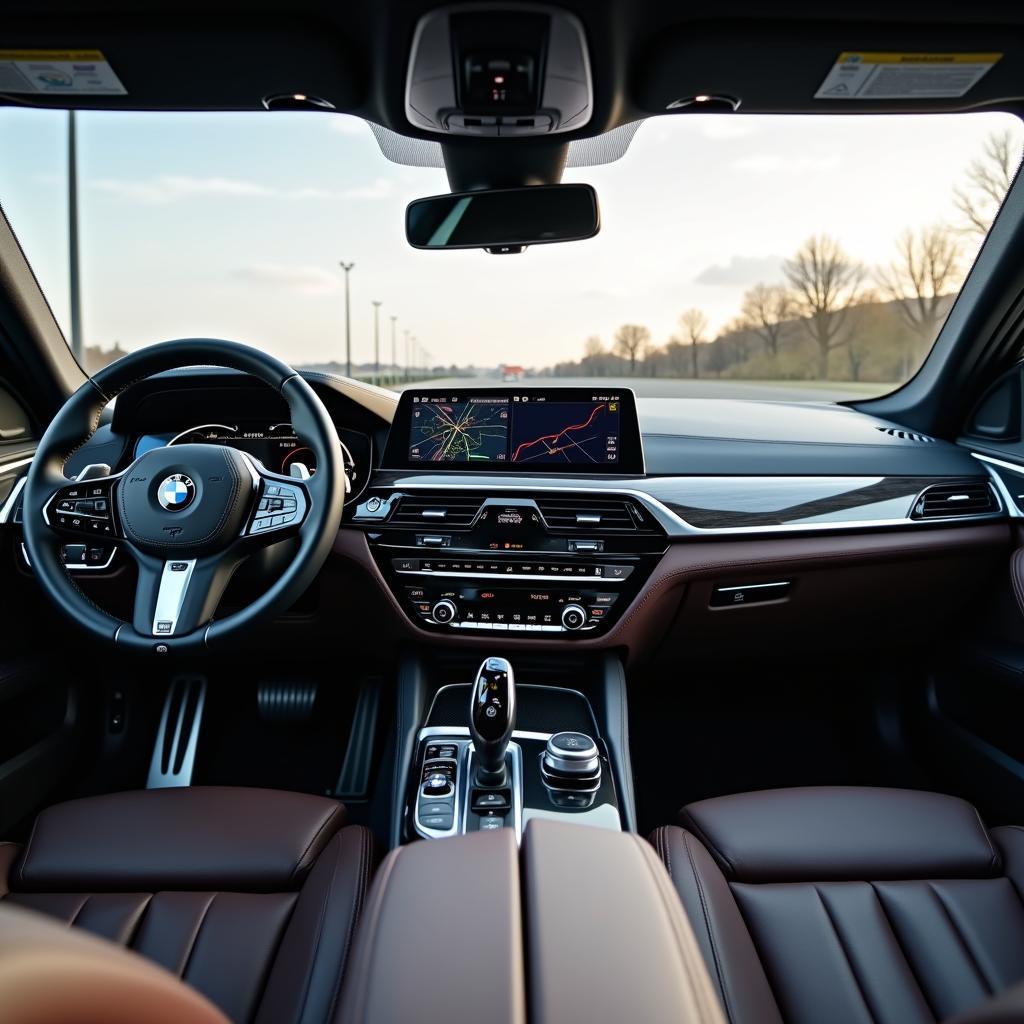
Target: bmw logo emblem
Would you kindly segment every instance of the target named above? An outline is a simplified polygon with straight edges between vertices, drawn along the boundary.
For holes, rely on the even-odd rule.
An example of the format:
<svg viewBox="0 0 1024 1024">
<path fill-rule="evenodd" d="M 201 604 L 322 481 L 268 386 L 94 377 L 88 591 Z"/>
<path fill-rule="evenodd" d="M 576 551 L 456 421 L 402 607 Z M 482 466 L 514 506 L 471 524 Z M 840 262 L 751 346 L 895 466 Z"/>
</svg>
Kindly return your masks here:
<svg viewBox="0 0 1024 1024">
<path fill-rule="evenodd" d="M 160 485 L 157 494 L 160 505 L 167 511 L 175 512 L 183 510 L 192 504 L 196 495 L 195 485 L 191 478 L 184 474 L 177 473 L 167 477 Z"/>
</svg>

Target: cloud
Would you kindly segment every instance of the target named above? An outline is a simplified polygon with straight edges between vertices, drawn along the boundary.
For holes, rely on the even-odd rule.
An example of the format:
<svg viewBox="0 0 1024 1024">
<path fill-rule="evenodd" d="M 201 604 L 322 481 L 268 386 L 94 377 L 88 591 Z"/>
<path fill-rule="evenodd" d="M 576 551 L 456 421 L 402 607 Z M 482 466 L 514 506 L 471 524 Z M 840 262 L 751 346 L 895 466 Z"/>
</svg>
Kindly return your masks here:
<svg viewBox="0 0 1024 1024">
<path fill-rule="evenodd" d="M 737 170 L 753 173 L 770 173 L 783 172 L 791 174 L 829 170 L 840 166 L 840 157 L 836 154 L 817 156 L 804 155 L 792 157 L 774 153 L 761 153 L 736 159 L 731 165 Z"/>
<path fill-rule="evenodd" d="M 109 178 L 99 179 L 92 183 L 92 187 L 115 197 L 148 204 L 163 204 L 196 197 L 261 197 L 273 194 L 273 190 L 256 182 L 223 177 L 197 177 L 182 175 L 158 175 L 148 179 L 134 181 Z"/>
<path fill-rule="evenodd" d="M 696 120 L 701 135 L 707 139 L 716 140 L 729 140 L 747 137 L 755 133 L 757 129 L 752 121 L 733 114 L 712 114 L 699 116 Z"/>
<path fill-rule="evenodd" d="M 329 116 L 328 122 L 332 131 L 342 135 L 362 136 L 367 134 L 371 131 L 366 121 L 361 118 L 346 114 L 334 114 Z"/>
<path fill-rule="evenodd" d="M 267 263 L 261 263 L 235 269 L 230 275 L 235 280 L 249 284 L 274 287 L 309 295 L 326 294 L 338 289 L 340 277 L 321 267 L 316 266 Z"/>
<path fill-rule="evenodd" d="M 116 198 L 132 202 L 153 205 L 162 205 L 195 198 L 267 198 L 291 200 L 372 200 L 390 198 L 392 194 L 392 182 L 382 177 L 365 184 L 339 190 L 333 190 L 310 186 L 282 188 L 250 180 L 215 176 L 201 177 L 182 175 L 158 175 L 148 179 L 136 180 L 105 178 L 90 183 L 94 189 Z"/>
<path fill-rule="evenodd" d="M 782 257 L 775 255 L 756 257 L 733 255 L 726 265 L 716 264 L 708 266 L 695 277 L 694 283 L 711 285 L 744 286 L 771 281 L 781 276 Z"/>
<path fill-rule="evenodd" d="M 374 200 L 390 198 L 393 194 L 393 183 L 389 178 L 379 177 L 372 182 L 365 185 L 357 186 L 336 193 L 336 198 L 347 200 Z"/>
</svg>

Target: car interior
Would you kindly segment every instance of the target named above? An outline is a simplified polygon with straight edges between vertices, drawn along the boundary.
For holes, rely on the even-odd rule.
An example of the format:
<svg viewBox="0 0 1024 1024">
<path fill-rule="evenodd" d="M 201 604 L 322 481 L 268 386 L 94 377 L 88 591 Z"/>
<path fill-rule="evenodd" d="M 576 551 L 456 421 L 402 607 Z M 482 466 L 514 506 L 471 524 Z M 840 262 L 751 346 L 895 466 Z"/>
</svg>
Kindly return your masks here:
<svg viewBox="0 0 1024 1024">
<path fill-rule="evenodd" d="M 1024 1020 L 1024 412 L 1024 200 L 1019 141 L 999 183 L 959 140 L 998 122 L 1014 140 L 1024 111 L 1024 10 L 1001 4 L 657 4 L 650 0 L 253 2 L 7 0 L 0 26 L 0 1020 L 14 1024 L 157 1022 L 706 1022 L 710 1024 L 976 1024 Z M 576 323 L 580 342 L 600 314 L 680 291 L 654 270 L 690 252 L 711 266 L 703 296 L 745 265 L 708 254 L 756 192 L 745 226 L 793 287 L 783 315 L 726 323 L 715 340 L 694 308 L 661 358 L 636 326 L 564 371 L 472 370 L 515 358 L 541 366 L 555 324 Z M 787 218 L 824 217 L 815 190 L 833 180 L 830 207 L 891 234 L 964 164 L 991 204 L 985 223 L 948 229 L 941 244 L 965 252 L 956 284 L 937 267 L 954 249 L 921 251 L 907 234 L 905 279 L 843 262 L 822 234 L 784 263 L 772 235 Z M 376 244 L 395 254 L 375 277 L 436 314 L 430 338 L 466 338 L 418 376 L 397 354 L 396 314 L 357 289 L 356 341 L 376 346 L 372 372 L 352 367 L 350 302 Z M 196 124 L 204 145 L 231 150 L 239 123 L 282 185 L 196 169 L 175 132 Z M 870 370 L 896 314 L 934 331 L 892 370 Z M 315 274 L 293 260 L 316 221 L 346 260 Z M 282 246 L 280 259 L 215 277 L 223 245 L 262 251 L 262 237 Z M 913 159 L 916 186 L 846 193 L 902 155 Z M 331 352 L 303 348 L 300 305 L 328 311 Z M 355 130 L 379 179 L 349 187 L 343 146 Z M 309 124 L 339 147 L 333 164 L 300 143 Z M 827 147 L 881 124 L 879 150 Z M 800 380 L 783 363 L 799 332 L 811 367 Z M 752 155 L 749 124 L 780 148 Z M 761 324 L 765 354 L 736 347 Z M 961 189 L 954 205 L 977 222 L 979 206 Z M 321 193 L 305 185 L 315 169 L 338 183 Z M 697 139 L 739 155 L 705 160 Z M 102 280 L 109 319 L 87 290 Z"/>
</svg>

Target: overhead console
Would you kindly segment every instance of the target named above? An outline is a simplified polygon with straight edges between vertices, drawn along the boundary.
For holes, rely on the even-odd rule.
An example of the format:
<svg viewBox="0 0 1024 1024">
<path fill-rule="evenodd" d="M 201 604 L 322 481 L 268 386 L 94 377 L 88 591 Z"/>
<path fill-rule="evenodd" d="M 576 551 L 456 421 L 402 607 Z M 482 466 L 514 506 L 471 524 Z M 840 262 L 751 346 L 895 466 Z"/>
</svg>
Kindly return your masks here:
<svg viewBox="0 0 1024 1024">
<path fill-rule="evenodd" d="M 637 593 L 665 549 L 665 533 L 643 503 L 627 493 L 586 491 L 587 476 L 611 486 L 643 473 L 643 455 L 634 397 L 627 389 L 513 388 L 502 389 L 421 390 L 402 395 L 383 458 L 386 469 L 411 472 L 393 488 L 374 488 L 356 508 L 351 522 L 366 525 L 371 549 L 379 569 L 408 616 L 424 629 L 453 633 L 560 634 L 596 635 L 608 629 Z M 431 485 L 431 471 L 467 473 L 464 490 Z M 489 473 L 473 487 L 474 474 Z"/>
<path fill-rule="evenodd" d="M 570 131 L 586 126 L 592 115 L 593 91 L 587 44 L 580 20 L 564 11 L 542 5 L 467 4 L 433 10 L 419 21 L 412 43 L 405 96 L 406 115 L 413 126 L 434 133 L 483 137 L 540 136 Z"/>
</svg>

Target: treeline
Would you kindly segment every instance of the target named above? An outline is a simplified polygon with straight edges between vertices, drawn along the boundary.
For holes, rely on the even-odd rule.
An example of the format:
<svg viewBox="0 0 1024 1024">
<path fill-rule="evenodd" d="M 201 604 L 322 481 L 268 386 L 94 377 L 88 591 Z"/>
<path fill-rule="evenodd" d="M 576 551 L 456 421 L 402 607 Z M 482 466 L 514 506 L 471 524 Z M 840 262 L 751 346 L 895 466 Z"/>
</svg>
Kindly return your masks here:
<svg viewBox="0 0 1024 1024">
<path fill-rule="evenodd" d="M 690 307 L 679 316 L 678 331 L 659 345 L 644 324 L 630 323 L 619 326 L 608 345 L 599 337 L 587 338 L 581 360 L 559 363 L 545 372 L 554 376 L 591 376 L 716 377 L 897 382 L 909 379 L 925 358 L 948 312 L 972 258 L 987 233 L 1020 162 L 1020 151 L 1009 130 L 988 137 L 980 157 L 970 163 L 952 197 L 958 220 L 905 229 L 896 240 L 892 260 L 884 265 L 869 267 L 849 256 L 839 239 L 825 233 L 810 237 L 782 265 L 781 280 L 756 284 L 743 295 L 738 314 L 712 339 L 708 319 L 702 310 Z"/>
</svg>

